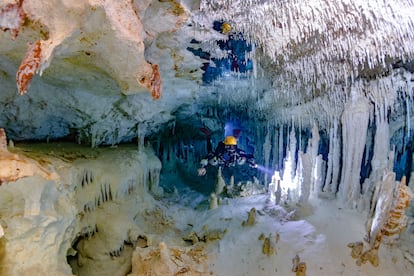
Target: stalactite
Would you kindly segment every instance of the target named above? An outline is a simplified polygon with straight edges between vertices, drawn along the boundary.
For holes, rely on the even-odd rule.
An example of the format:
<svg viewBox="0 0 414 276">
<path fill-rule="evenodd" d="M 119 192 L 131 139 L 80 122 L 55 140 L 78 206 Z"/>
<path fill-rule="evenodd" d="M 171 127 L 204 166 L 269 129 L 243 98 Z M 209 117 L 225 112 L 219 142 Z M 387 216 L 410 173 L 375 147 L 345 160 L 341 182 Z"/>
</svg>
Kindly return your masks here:
<svg viewBox="0 0 414 276">
<path fill-rule="evenodd" d="M 81 174 L 77 177 L 79 178 L 78 182 L 82 188 L 86 188 L 84 187 L 90 184 L 93 183 L 94 179 L 93 172 L 85 168 Z"/>
<path fill-rule="evenodd" d="M 279 140 L 277 156 L 276 158 L 278 163 L 277 163 L 279 167 L 278 169 L 280 170 L 282 169 L 283 159 L 283 148 L 284 134 L 284 130 L 283 126 L 280 126 L 279 129 Z"/>
<path fill-rule="evenodd" d="M 137 186 L 137 181 L 134 179 L 129 179 L 127 182 L 127 188 L 125 192 L 123 194 L 124 197 L 131 195 L 136 190 Z"/>
<path fill-rule="evenodd" d="M 323 189 L 323 192 L 332 193 L 333 188 L 332 187 L 333 162 L 334 156 L 333 157 L 334 145 L 334 127 L 329 128 L 329 143 L 328 160 L 326 177 Z"/>
<path fill-rule="evenodd" d="M 407 124 L 406 122 L 407 128 L 407 137 L 410 137 L 411 128 L 411 124 L 410 109 L 411 109 L 410 106 L 411 106 L 410 102 L 411 102 L 409 98 L 407 96 L 406 101 L 406 107 L 407 113 L 406 111 Z"/>
<path fill-rule="evenodd" d="M 388 70 L 385 60 L 386 56 L 405 61 L 414 58 L 414 49 L 408 45 L 413 45 L 414 39 L 413 31 L 412 3 L 408 0 L 393 1 L 389 8 L 384 9 L 381 0 L 368 1 L 361 3 L 352 0 L 340 5 L 333 5 L 328 1 L 300 3 L 286 2 L 274 0 L 266 1 L 248 1 L 228 0 L 225 5 L 216 5 L 220 0 L 208 1 L 201 1 L 201 11 L 205 14 L 218 18 L 231 20 L 233 29 L 242 32 L 256 45 L 263 50 L 263 54 L 276 63 L 283 64 L 283 68 L 279 74 L 283 78 L 293 78 L 302 83 L 314 82 L 316 87 L 331 87 L 336 83 L 351 79 L 352 83 L 365 69 L 381 71 Z M 360 43 L 368 45 L 373 47 L 354 47 Z M 310 56 L 304 53 L 303 48 L 314 53 Z M 350 60 L 349 64 L 341 61 L 345 59 Z M 203 4 L 207 2 L 214 4 Z"/>
<path fill-rule="evenodd" d="M 311 188 L 312 166 L 312 162 L 313 164 L 310 153 L 304 153 L 300 151 L 298 155 L 298 161 L 296 177 L 298 178 L 298 185 L 300 185 L 300 189 L 299 202 L 304 203 L 308 201 L 311 192 Z"/>
<path fill-rule="evenodd" d="M 149 187 L 148 191 L 151 192 L 152 195 L 159 197 L 163 196 L 164 192 L 164 190 L 163 188 L 159 186 L 160 169 L 156 168 L 154 169 L 150 169 L 148 172 L 148 179 Z"/>
<path fill-rule="evenodd" d="M 129 244 L 136 243 L 138 229 L 134 220 L 138 214 L 136 210 L 143 209 L 142 205 L 148 207 L 145 203 L 149 190 L 152 194 L 158 185 L 161 164 L 155 156 L 149 155 L 149 149 L 145 148 L 140 152 L 134 151 L 133 153 L 113 151 L 103 159 L 83 161 L 78 161 L 73 178 L 76 186 L 75 191 L 75 198 L 78 215 L 77 238 L 81 237 L 74 248 L 77 252 L 78 263 L 83 263 L 83 267 L 92 266 L 96 267 L 98 262 L 106 262 L 125 255 L 125 241 Z M 131 258 L 127 255 L 122 258 Z M 123 163 L 117 163 L 120 159 Z M 128 250 L 129 254 L 133 250 Z M 81 268 L 86 270 L 89 268 Z"/>
<path fill-rule="evenodd" d="M 138 150 L 140 151 L 144 149 L 145 142 L 145 138 L 147 130 L 147 128 L 145 124 L 143 123 L 138 123 L 137 126 L 137 136 Z"/>
<path fill-rule="evenodd" d="M 270 156 L 272 147 L 271 142 L 271 134 L 269 126 L 267 129 L 267 132 L 263 146 L 264 160 L 265 168 L 269 168 L 270 162 Z M 268 185 L 267 178 L 268 174 L 266 173 L 265 172 L 264 181 L 264 182 L 266 186 Z"/>
<path fill-rule="evenodd" d="M 363 204 L 362 208 L 368 207 L 368 203 L 371 199 L 375 184 L 380 180 L 385 171 L 391 170 L 393 164 L 390 164 L 389 160 L 390 152 L 390 143 L 389 126 L 388 122 L 387 113 L 388 107 L 382 101 L 375 105 L 375 133 L 374 144 L 373 157 L 371 162 L 372 168 L 371 174 L 366 180 L 363 185 L 364 198 L 362 198 Z"/>
<path fill-rule="evenodd" d="M 385 103 L 381 103 L 376 106 L 375 112 L 376 134 L 374 149 L 373 164 L 374 167 L 383 168 L 387 167 L 388 163 L 386 159 L 388 155 L 389 149 L 389 138 L 390 140 L 389 133 L 388 112 L 389 108 Z"/>
<path fill-rule="evenodd" d="M 89 136 L 90 140 L 91 148 L 96 148 L 100 143 L 99 127 L 95 124 L 94 124 L 90 126 L 90 133 L 89 131 L 90 138 Z"/>
<path fill-rule="evenodd" d="M 39 67 L 41 60 L 42 42 L 39 38 L 35 43 L 29 45 L 27 52 L 20 65 L 18 71 L 16 75 L 16 81 L 18 88 L 19 94 L 22 95 L 26 93 L 29 87 L 31 81 L 34 75 Z"/>
<path fill-rule="evenodd" d="M 284 167 L 283 180 L 290 180 L 294 179 L 296 167 L 296 157 L 295 159 L 296 153 L 296 146 L 297 141 L 295 133 L 295 129 L 293 124 L 292 122 L 292 126 L 289 137 L 289 142 L 287 143 L 286 156 L 285 165 Z M 286 165 L 289 164 L 288 166 Z"/>
<path fill-rule="evenodd" d="M 343 148 L 342 157 L 343 155 L 343 163 L 341 176 L 341 180 L 339 188 L 339 197 L 342 203 L 346 204 L 353 208 L 356 208 L 361 195 L 360 178 L 360 170 L 368 125 L 369 113 L 369 107 L 367 99 L 359 95 L 357 91 L 353 90 L 351 99 L 346 106 L 342 118 L 342 126 Z"/>
<path fill-rule="evenodd" d="M 324 178 L 325 177 L 324 172 L 326 168 L 326 162 L 323 160 L 322 155 L 319 154 L 315 159 L 313 165 L 313 181 L 312 192 L 313 192 L 315 196 L 320 194 L 322 190 L 323 186 Z"/>
<path fill-rule="evenodd" d="M 340 139 L 338 127 L 338 122 L 336 119 L 334 122 L 333 139 L 332 160 L 332 179 L 330 185 L 330 191 L 333 195 L 337 192 L 339 183 L 340 163 L 340 153 L 341 155 L 340 146 L 341 141 Z"/>
<path fill-rule="evenodd" d="M 321 187 L 320 186 L 321 177 L 320 173 L 321 169 L 321 164 L 319 160 L 321 158 L 320 156 L 318 160 L 318 153 L 320 137 L 318 127 L 316 123 L 315 122 L 312 128 L 312 137 L 309 141 L 308 148 L 307 152 L 309 152 L 311 164 L 310 163 L 311 169 L 310 190 L 312 194 L 317 195 L 319 192 Z"/>
<path fill-rule="evenodd" d="M 271 167 L 277 170 L 279 170 L 278 156 L 279 146 L 279 129 L 276 127 L 274 127 L 273 132 L 273 140 L 271 144 L 272 144 L 272 162 Z"/>
<path fill-rule="evenodd" d="M 152 64 L 152 70 L 153 70 L 150 81 L 150 88 L 153 99 L 158 99 L 161 97 L 162 91 L 161 89 L 162 81 L 160 73 L 159 74 L 158 64 L 154 64 L 153 66 Z"/>
</svg>

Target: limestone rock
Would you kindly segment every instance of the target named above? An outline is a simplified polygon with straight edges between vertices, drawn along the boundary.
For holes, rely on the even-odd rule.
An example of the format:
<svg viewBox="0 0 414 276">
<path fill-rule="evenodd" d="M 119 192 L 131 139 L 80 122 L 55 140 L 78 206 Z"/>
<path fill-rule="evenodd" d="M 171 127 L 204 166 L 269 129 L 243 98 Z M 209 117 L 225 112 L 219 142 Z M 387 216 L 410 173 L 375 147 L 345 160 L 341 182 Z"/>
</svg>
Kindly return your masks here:
<svg viewBox="0 0 414 276">
<path fill-rule="evenodd" d="M 296 276 L 306 276 L 306 264 L 305 262 L 301 262 L 300 259 L 299 255 L 296 255 L 292 260 L 293 265 L 292 270 L 292 272 L 296 272 Z"/>
<path fill-rule="evenodd" d="M 212 241 L 221 240 L 223 237 L 228 231 L 227 227 L 226 229 L 222 230 L 223 229 L 209 229 L 202 233 L 200 240 L 206 242 Z"/>
<path fill-rule="evenodd" d="M 189 247 L 183 247 L 173 246 L 169 247 L 162 241 L 157 248 L 152 248 L 138 249 L 133 253 L 132 262 L 132 271 L 129 276 L 153 275 L 154 276 L 177 275 L 190 275 L 201 276 L 207 274 L 207 257 L 202 246 Z"/>
<path fill-rule="evenodd" d="M 226 185 L 224 180 L 222 176 L 221 166 L 218 170 L 218 173 L 215 185 L 215 193 L 216 195 L 220 195 L 223 191 Z"/>
<path fill-rule="evenodd" d="M 217 197 L 215 193 L 211 193 L 210 196 L 209 205 L 209 209 L 216 209 L 218 206 L 218 201 Z"/>
<path fill-rule="evenodd" d="M 3 128 L 0 128 L 0 151 L 7 151 L 7 139 L 6 134 Z"/>
<path fill-rule="evenodd" d="M 4 173 L 4 167 L 13 164 L 24 173 L 24 177 L 0 186 L 0 215 L 4 232 L 0 236 L 0 275 L 102 275 L 103 271 L 111 275 L 125 275 L 131 268 L 131 256 L 135 245 L 141 250 L 151 246 L 155 243 L 153 237 L 145 234 L 137 218 L 142 218 L 149 232 L 168 231 L 173 227 L 162 211 L 154 208 L 154 199 L 149 193 L 149 179 L 157 180 L 161 165 L 160 161 L 151 155 L 152 150 L 144 150 L 138 153 L 136 149 L 104 149 L 97 154 L 94 150 L 81 148 L 86 154 L 70 154 L 75 159 L 69 160 L 65 159 L 67 148 L 61 152 L 55 147 L 52 155 L 49 150 L 45 153 L 35 148 L 26 149 L 25 153 L 36 159 L 32 159 L 19 153 L 24 151 L 17 146 L 12 152 L 0 151 L 0 171 Z M 48 174 L 39 164 L 44 165 L 59 176 L 55 179 L 47 179 Z M 32 260 L 35 255 L 43 262 L 22 262 L 22 260 Z M 95 152 L 95 157 L 89 160 L 83 156 L 90 156 L 90 152 Z"/>
<path fill-rule="evenodd" d="M 248 215 L 248 219 L 247 220 L 242 222 L 242 226 L 251 226 L 255 225 L 256 221 L 256 210 L 257 209 L 253 208 L 249 211 Z"/>
<path fill-rule="evenodd" d="M 6 182 L 12 182 L 24 177 L 39 175 L 44 178 L 50 180 L 59 178 L 55 173 L 49 171 L 39 164 L 36 160 L 26 157 L 21 154 L 17 154 L 9 152 L 6 147 L 6 150 L 0 150 L 0 184 Z"/>
<path fill-rule="evenodd" d="M 196 232 L 192 231 L 192 232 L 183 238 L 183 240 L 189 242 L 193 245 L 199 242 L 200 240 L 200 239 Z"/>
<path fill-rule="evenodd" d="M 304 262 L 300 262 L 298 265 L 298 269 L 296 273 L 296 276 L 306 276 L 306 263 Z"/>
<path fill-rule="evenodd" d="M 352 258 L 357 259 L 355 258 L 359 258 L 362 255 L 363 251 L 363 242 L 355 242 L 353 243 L 349 243 L 348 246 L 349 247 L 352 249 L 351 254 Z"/>
<path fill-rule="evenodd" d="M 271 240 L 271 236 L 270 234 L 268 238 L 267 236 L 264 240 L 264 242 L 262 248 L 262 252 L 264 255 L 271 256 L 275 253 L 275 248 L 274 244 Z"/>
</svg>

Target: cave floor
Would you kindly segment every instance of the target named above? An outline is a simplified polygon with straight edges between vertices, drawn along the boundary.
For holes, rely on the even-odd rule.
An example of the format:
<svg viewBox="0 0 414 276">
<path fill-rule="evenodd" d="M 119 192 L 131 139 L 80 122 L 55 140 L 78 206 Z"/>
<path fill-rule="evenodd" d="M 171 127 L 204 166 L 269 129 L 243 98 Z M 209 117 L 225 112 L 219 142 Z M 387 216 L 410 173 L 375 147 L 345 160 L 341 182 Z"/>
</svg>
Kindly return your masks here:
<svg viewBox="0 0 414 276">
<path fill-rule="evenodd" d="M 393 246 L 381 245 L 379 252 L 379 267 L 374 267 L 368 262 L 359 266 L 351 256 L 351 249 L 347 245 L 352 242 L 363 241 L 365 234 L 364 226 L 366 215 L 354 210 L 339 208 L 334 200 L 312 198 L 307 205 L 280 206 L 270 203 L 266 194 L 237 198 L 224 198 L 221 205 L 209 211 L 207 198 L 194 191 L 187 189 L 166 200 L 170 216 L 174 217 L 177 225 L 190 225 L 193 231 L 200 232 L 206 229 L 217 229 L 224 233 L 220 239 L 212 242 L 206 247 L 209 257 L 209 272 L 214 275 L 291 275 L 295 255 L 299 256 L 301 262 L 306 262 L 306 275 L 410 275 L 414 273 L 414 264 L 409 261 L 413 256 L 414 244 L 413 239 L 399 242 L 412 243 L 403 249 L 398 243 Z M 256 222 L 251 226 L 242 226 L 243 222 L 247 220 L 249 211 L 253 208 L 257 209 Z M 270 245 L 274 248 L 273 252 L 265 251 L 263 237 L 270 239 Z M 412 248 L 410 253 L 406 248 Z"/>
<path fill-rule="evenodd" d="M 176 175 L 163 174 L 160 185 L 166 187 L 166 181 L 174 183 L 175 189 L 166 190 L 164 196 L 156 197 L 156 202 L 172 220 L 175 229 L 174 236 L 161 236 L 156 239 L 162 241 L 168 246 L 175 246 L 174 242 L 194 232 L 200 238 L 196 243 L 201 244 L 206 258 L 206 267 L 201 275 L 289 275 L 293 275 L 292 269 L 296 255 L 306 266 L 306 275 L 414 275 L 414 239 L 412 234 L 405 235 L 392 246 L 382 244 L 379 251 L 379 266 L 375 267 L 368 263 L 358 266 L 351 256 L 351 250 L 347 245 L 352 242 L 363 241 L 365 234 L 365 224 L 366 214 L 354 210 L 344 209 L 338 206 L 336 201 L 311 197 L 308 204 L 292 204 L 280 206 L 270 202 L 267 193 L 245 197 L 231 198 L 223 197 L 217 208 L 209 209 L 209 197 L 196 191 L 180 181 Z M 46 156 L 60 159 L 66 163 L 78 159 L 95 159 L 102 151 L 107 151 L 109 147 L 92 149 L 89 147 L 63 143 L 43 144 L 20 144 L 10 152 L 20 152 L 42 163 L 48 161 Z M 256 211 L 255 222 L 250 225 L 248 216 L 253 207 Z M 137 150 L 136 144 L 118 146 L 124 150 Z"/>
</svg>

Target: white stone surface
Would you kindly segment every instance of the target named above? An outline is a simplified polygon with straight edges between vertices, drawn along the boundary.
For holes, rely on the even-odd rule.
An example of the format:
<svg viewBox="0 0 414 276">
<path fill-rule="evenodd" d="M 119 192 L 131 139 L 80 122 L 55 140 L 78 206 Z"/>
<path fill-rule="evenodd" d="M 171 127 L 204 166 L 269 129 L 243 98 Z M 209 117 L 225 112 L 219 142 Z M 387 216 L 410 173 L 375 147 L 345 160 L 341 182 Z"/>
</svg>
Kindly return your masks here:
<svg viewBox="0 0 414 276">
<path fill-rule="evenodd" d="M 206 223 L 219 227 L 225 224 L 234 230 L 210 250 L 217 258 L 209 268 L 213 273 L 229 275 L 229 262 L 237 275 L 247 271 L 253 275 L 292 272 L 286 265 L 297 252 L 311 260 L 309 271 L 314 273 L 379 275 L 376 270 L 368 267 L 356 268 L 343 244 L 363 237 L 363 219 L 347 212 L 337 214 L 336 202 L 317 201 L 318 211 L 308 222 L 275 223 L 271 210 L 266 209 L 263 198 L 250 201 L 235 200 L 229 205 L 219 205 L 209 212 L 195 212 L 196 199 L 182 196 L 179 203 L 190 201 L 192 208 L 184 208 L 180 205 L 158 206 L 146 191 L 162 198 L 164 190 L 158 186 L 160 161 L 143 149 L 147 137 L 152 136 L 157 152 L 163 151 L 162 161 L 172 172 L 180 161 L 186 174 L 192 170 L 200 154 L 200 145 L 180 140 L 181 151 L 185 147 L 187 159 L 178 155 L 179 149 L 160 133 L 179 139 L 184 135 L 198 139 L 198 126 L 207 126 L 216 133 L 221 131 L 225 120 L 241 119 L 245 122 L 242 145 L 256 149 L 255 155 L 269 171 L 278 170 L 283 176 L 283 201 L 295 201 L 299 195 L 287 193 L 287 184 L 297 190 L 303 185 L 306 199 L 310 167 L 319 181 L 326 168 L 322 155 L 318 155 L 318 146 L 326 137 L 316 138 L 318 134 L 329 133 L 328 175 L 324 188 L 333 199 L 339 187 L 339 197 L 354 208 L 358 205 L 361 194 L 359 181 L 362 160 L 368 165 L 369 157 L 363 158 L 364 149 L 374 145 L 374 167 L 378 176 L 403 153 L 411 138 L 413 117 L 413 68 L 407 63 L 414 58 L 413 3 L 407 0 L 390 1 L 386 7 L 381 0 L 358 0 L 328 1 L 283 1 L 275 0 L 227 1 L 187 0 L 183 1 L 35 0 L 21 2 L 26 24 L 22 25 L 17 0 L 0 0 L 0 125 L 14 141 L 33 139 L 47 141 L 62 137 L 94 147 L 112 144 L 114 153 L 98 157 L 93 150 L 82 157 L 50 152 L 46 157 L 30 156 L 26 159 L 12 152 L 0 156 L 0 173 L 17 179 L 3 178 L 0 188 L 0 244 L 1 272 L 13 274 L 69 275 L 73 272 L 66 262 L 66 255 L 77 256 L 71 265 L 76 272 L 93 275 L 101 268 L 111 275 L 127 273 L 137 237 L 143 233 L 150 252 L 162 251 L 163 257 L 183 243 L 180 230 L 190 223 L 200 232 Z M 214 64 L 213 60 L 203 59 L 188 51 L 187 47 L 199 49 L 215 59 L 230 54 L 218 47 L 217 41 L 229 38 L 213 29 L 213 20 L 228 20 L 231 27 L 256 43 L 248 56 L 255 66 L 251 73 L 241 74 L 233 72 L 207 85 L 202 82 L 202 63 Z M 16 74 L 30 42 L 40 41 L 42 50 L 40 66 L 26 94 L 19 97 L 16 85 Z M 256 237 L 259 232 L 273 233 L 276 228 L 282 231 L 282 254 L 263 260 Z M 262 224 L 249 232 L 239 226 L 245 211 L 254 206 L 261 206 L 263 210 Z M 398 251 L 393 259 L 388 252 L 383 254 L 385 275 L 399 275 L 406 264 Z M 158 100 L 152 99 L 150 91 L 154 70 L 151 64 L 158 64 L 162 82 L 162 97 Z M 301 157 L 303 131 L 311 129 L 316 121 L 311 149 Z M 138 140 L 139 150 L 126 153 L 116 147 L 119 143 Z M 367 142 L 367 128 L 372 121 L 378 123 L 376 141 Z M 167 178 L 170 186 L 183 183 Z M 48 173 L 56 173 L 58 177 L 48 179 Z M 180 126 L 184 133 L 176 133 L 176 126 Z M 391 151 L 387 145 L 392 142 L 396 147 Z M 297 168 L 295 158 L 299 155 L 301 159 Z M 321 183 L 314 181 L 314 187 L 320 188 Z M 173 223 L 166 214 L 173 214 Z M 201 43 L 190 43 L 194 39 Z"/>
<path fill-rule="evenodd" d="M 160 161 L 147 150 L 138 151 L 136 148 L 108 149 L 98 152 L 80 148 L 63 151 L 61 145 L 54 144 L 32 149 L 16 147 L 16 151 L 29 153 L 34 158 L 40 160 L 59 176 L 56 180 L 49 180 L 40 176 L 28 176 L 0 185 L 0 210 L 1 236 L 5 241 L 0 251 L 5 252 L 0 268 L 1 275 L 72 275 L 72 272 L 79 275 L 98 275 L 103 268 L 112 275 L 123 275 L 130 270 L 132 246 L 144 232 L 136 222 L 143 216 L 141 212 L 153 212 L 155 206 L 149 192 L 151 186 L 154 190 L 158 185 L 158 177 L 161 167 Z M 71 264 L 73 268 L 69 267 L 66 257 L 68 255 L 75 256 L 77 265 Z M 111 260 L 111 254 L 121 258 L 116 261 Z M 92 159 L 84 159 L 87 155 L 95 157 Z M 123 258 L 124 264 L 118 263 Z"/>
</svg>

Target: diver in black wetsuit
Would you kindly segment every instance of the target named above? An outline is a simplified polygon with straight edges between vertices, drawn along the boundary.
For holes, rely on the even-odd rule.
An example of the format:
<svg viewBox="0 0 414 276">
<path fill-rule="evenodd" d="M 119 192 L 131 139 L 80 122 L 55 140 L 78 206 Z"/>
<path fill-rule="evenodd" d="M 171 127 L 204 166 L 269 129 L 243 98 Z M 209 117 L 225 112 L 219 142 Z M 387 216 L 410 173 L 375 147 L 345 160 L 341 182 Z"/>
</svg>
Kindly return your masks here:
<svg viewBox="0 0 414 276">
<path fill-rule="evenodd" d="M 226 136 L 224 141 L 220 141 L 213 153 L 210 137 L 210 132 L 206 129 L 201 129 L 206 135 L 207 148 L 208 154 L 200 162 L 201 167 L 198 170 L 198 175 L 202 176 L 206 174 L 206 168 L 209 164 L 213 166 L 223 166 L 228 167 L 238 165 L 242 165 L 247 162 L 251 168 L 257 168 L 257 164 L 255 163 L 254 156 L 245 152 L 237 147 L 237 141 L 236 137 L 232 136 Z"/>
</svg>

